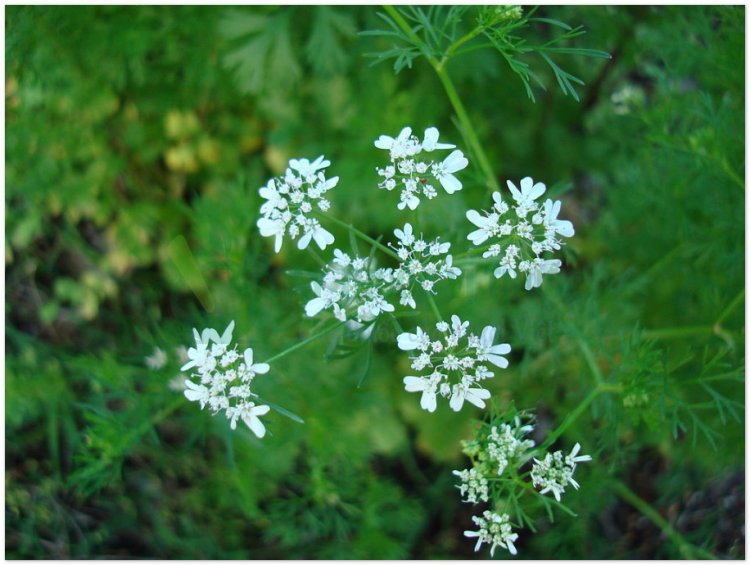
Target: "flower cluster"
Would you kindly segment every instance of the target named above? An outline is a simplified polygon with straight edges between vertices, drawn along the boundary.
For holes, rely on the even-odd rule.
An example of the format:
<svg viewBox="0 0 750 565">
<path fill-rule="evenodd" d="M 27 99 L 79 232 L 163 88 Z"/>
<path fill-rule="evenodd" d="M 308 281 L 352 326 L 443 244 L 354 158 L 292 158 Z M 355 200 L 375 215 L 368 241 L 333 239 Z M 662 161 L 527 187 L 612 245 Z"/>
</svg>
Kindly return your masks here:
<svg viewBox="0 0 750 565">
<path fill-rule="evenodd" d="M 423 152 L 428 153 L 440 149 L 453 149 L 455 145 L 438 142 L 439 133 L 436 127 L 426 128 L 422 142 L 413 134 L 411 127 L 404 127 L 396 138 L 382 135 L 375 141 L 375 147 L 389 151 L 390 165 L 376 170 L 383 179 L 379 184 L 379 188 L 391 191 L 398 187 L 401 191 L 398 209 L 402 210 L 407 207 L 413 211 L 420 205 L 420 196 L 429 199 L 435 198 L 438 193 L 433 183 L 439 183 L 449 195 L 462 189 L 462 184 L 453 174 L 468 166 L 468 161 L 460 150 L 453 150 L 442 162 L 420 157 Z"/>
<path fill-rule="evenodd" d="M 195 346 L 188 349 L 187 353 L 189 361 L 182 367 L 180 371 L 190 371 L 189 378 L 185 380 L 184 394 L 188 400 L 199 402 L 202 410 L 207 404 L 214 415 L 223 410 L 230 421 L 231 428 L 235 430 L 237 421 L 241 419 L 257 437 L 262 438 L 265 434 L 265 427 L 258 417 L 268 413 L 270 409 L 268 405 L 256 405 L 253 399 L 257 399 L 257 395 L 250 390 L 255 376 L 269 372 L 269 365 L 265 363 L 254 363 L 253 350 L 247 347 L 241 355 L 235 346 L 230 348 L 234 324 L 233 320 L 220 337 L 215 329 L 205 329 L 200 334 L 194 329 Z M 199 380 L 194 383 L 190 378 Z"/>
<path fill-rule="evenodd" d="M 280 252 L 285 234 L 293 240 L 299 238 L 297 243 L 298 249 L 305 249 L 312 239 L 322 249 L 335 241 L 333 235 L 322 227 L 317 219 L 309 216 L 316 205 L 320 211 L 325 212 L 330 208 L 330 202 L 323 196 L 338 184 L 339 177 L 326 178 L 323 170 L 331 164 L 321 156 L 311 162 L 306 159 L 294 159 L 290 160 L 284 176 L 269 180 L 267 185 L 259 189 L 260 196 L 267 200 L 262 205 L 260 211 L 262 216 L 256 223 L 263 237 L 275 237 L 275 253 Z"/>
<path fill-rule="evenodd" d="M 570 221 L 557 219 L 561 206 L 561 202 L 548 199 L 540 205 L 537 200 L 546 190 L 545 184 L 539 182 L 535 183 L 529 176 L 521 180 L 520 191 L 511 181 L 507 182 L 514 201 L 512 218 L 504 217 L 511 208 L 498 191 L 493 193 L 494 203 L 492 209 L 481 214 L 475 210 L 466 211 L 466 218 L 478 228 L 469 234 L 468 239 L 477 247 L 494 237 L 504 243 L 493 243 L 483 252 L 483 257 L 501 257 L 499 265 L 493 273 L 498 279 L 506 274 L 515 279 L 518 271 L 526 274 L 525 289 L 530 290 L 542 285 L 542 275 L 560 273 L 561 260 L 544 258 L 542 254 L 553 252 L 560 249 L 563 243 L 558 236 L 569 237 L 574 236 L 574 228 Z"/>
<path fill-rule="evenodd" d="M 500 424 L 499 428 L 494 426 L 491 429 L 487 445 L 487 452 L 489 460 L 497 464 L 497 475 L 502 475 L 509 463 L 524 460 L 524 455 L 535 446 L 534 441 L 529 439 L 523 439 L 523 436 L 533 430 L 533 426 L 529 425 L 520 425 L 520 421 L 517 418 L 515 428 L 505 423 Z"/>
<path fill-rule="evenodd" d="M 479 471 L 475 468 L 461 470 L 463 471 L 454 470 L 453 474 L 459 477 L 461 483 L 458 487 L 462 498 L 467 502 L 475 504 L 488 501 L 489 491 L 489 484 L 487 478 Z"/>
<path fill-rule="evenodd" d="M 577 455 L 580 450 L 580 444 L 576 443 L 569 455 L 564 456 L 562 451 L 546 454 L 543 460 L 534 459 L 535 463 L 532 468 L 531 475 L 534 486 L 542 488 L 540 494 L 552 492 L 556 500 L 560 501 L 560 495 L 565 492 L 565 487 L 569 484 L 578 490 L 580 485 L 573 478 L 577 463 L 592 461 L 591 455 Z"/>
<path fill-rule="evenodd" d="M 464 535 L 470 538 L 474 537 L 478 538 L 474 551 L 478 551 L 483 543 L 491 544 L 490 553 L 494 558 L 494 551 L 496 547 L 501 547 L 508 550 L 512 555 L 516 555 L 517 553 L 514 543 L 518 538 L 518 534 L 512 532 L 509 515 L 505 514 L 500 514 L 489 511 L 485 511 L 482 517 L 476 516 L 472 517 L 472 521 L 479 527 L 479 531 L 465 531 Z"/>
<path fill-rule="evenodd" d="M 526 437 L 533 429 L 534 415 L 513 410 L 510 414 L 502 415 L 502 422 L 492 417 L 490 422 L 482 424 L 473 440 L 462 442 L 463 453 L 471 459 L 471 468 L 453 472 L 459 479 L 458 488 L 464 502 L 474 504 L 489 503 L 494 511 L 485 511 L 483 517 L 471 518 L 480 527 L 478 531 L 465 531 L 466 537 L 478 537 L 477 551 L 483 542 L 492 544 L 492 549 L 497 546 L 505 547 L 515 555 L 515 548 L 511 545 L 516 538 L 512 537 L 510 545 L 501 543 L 503 535 L 513 536 L 509 522 L 496 512 L 500 509 L 507 511 L 509 502 L 517 499 L 511 496 L 520 487 L 537 496 L 552 492 L 558 501 L 568 483 L 578 488 L 578 484 L 572 477 L 577 463 L 591 460 L 591 456 L 579 456 L 580 445 L 576 444 L 569 455 L 563 456 L 562 452 L 546 453 L 542 461 L 532 457 L 540 451 L 532 440 Z M 529 472 L 527 463 L 533 459 L 534 463 Z"/>
<path fill-rule="evenodd" d="M 450 400 L 450 407 L 455 411 L 460 411 L 465 400 L 481 408 L 485 407 L 484 401 L 490 397 L 490 393 L 482 387 L 482 381 L 495 375 L 484 363 L 488 362 L 500 368 L 505 368 L 509 365 L 507 359 L 501 356 L 508 354 L 512 348 L 507 344 L 493 345 L 496 329 L 491 326 L 484 327 L 480 337 L 468 332 L 469 322 L 463 322 L 455 314 L 451 318 L 451 325 L 443 321 L 437 323 L 436 328 L 442 335 L 442 339 L 433 340 L 418 326 L 415 333 L 402 333 L 397 338 L 398 347 L 405 351 L 415 351 L 419 353 L 412 357 L 411 368 L 416 371 L 430 370 L 427 376 L 405 376 L 404 381 L 406 392 L 422 392 L 420 405 L 424 409 L 432 413 L 436 408 L 438 394 Z"/>
<path fill-rule="evenodd" d="M 452 255 L 447 255 L 444 259 L 439 256 L 447 254 L 451 246 L 450 242 L 440 242 L 439 238 L 429 242 L 415 236 L 411 224 L 406 223 L 403 229 L 396 229 L 394 233 L 399 242 L 397 246 L 390 245 L 396 252 L 401 262 L 401 266 L 394 271 L 394 278 L 396 282 L 396 289 L 401 291 L 400 304 L 417 308 L 410 289 L 403 288 L 411 285 L 412 281 L 418 282 L 425 291 L 432 292 L 436 282 L 445 279 L 456 279 L 461 273 L 461 269 L 452 265 Z"/>
<path fill-rule="evenodd" d="M 326 266 L 322 285 L 315 281 L 310 284 L 316 297 L 306 303 L 305 311 L 308 316 L 313 317 L 323 310 L 332 309 L 335 318 L 341 321 L 353 319 L 360 323 L 369 322 L 376 318 L 383 312 L 394 312 L 394 306 L 386 301 L 384 294 L 395 282 L 393 269 L 383 268 L 375 268 L 371 258 L 353 257 L 335 248 L 333 262 Z"/>
</svg>

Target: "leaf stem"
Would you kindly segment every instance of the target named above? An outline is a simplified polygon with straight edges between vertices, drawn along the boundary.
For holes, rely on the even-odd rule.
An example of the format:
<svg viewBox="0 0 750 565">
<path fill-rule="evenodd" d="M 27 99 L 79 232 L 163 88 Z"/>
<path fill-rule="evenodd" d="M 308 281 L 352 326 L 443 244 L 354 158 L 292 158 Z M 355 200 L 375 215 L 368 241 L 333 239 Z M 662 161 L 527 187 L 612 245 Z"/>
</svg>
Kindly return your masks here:
<svg viewBox="0 0 750 565">
<path fill-rule="evenodd" d="M 399 258 L 395 251 L 394 251 L 378 241 L 372 238 L 356 228 L 354 226 L 327 214 L 320 212 L 316 213 L 323 218 L 343 227 L 364 241 L 369 243 L 380 250 L 398 261 Z"/>
<path fill-rule="evenodd" d="M 638 496 L 623 483 L 619 481 L 613 481 L 612 484 L 614 489 L 617 494 L 642 514 L 648 518 L 661 529 L 664 534 L 675 544 L 684 558 L 689 559 L 694 559 L 698 558 L 707 559 L 716 559 L 716 556 L 705 550 L 690 543 L 678 532 L 649 504 Z"/>
<path fill-rule="evenodd" d="M 269 364 L 276 361 L 297 350 L 338 328 L 342 326 L 345 322 L 338 322 L 311 336 L 273 356 L 265 361 L 265 362 Z"/>
<path fill-rule="evenodd" d="M 478 161 L 484 175 L 487 179 L 487 185 L 492 190 L 500 190 L 491 165 L 483 149 L 475 129 L 450 77 L 446 69 L 447 58 L 445 57 L 440 61 L 436 60 L 429 52 L 421 38 L 417 35 L 395 7 L 386 5 L 384 9 L 388 14 L 420 50 L 437 74 L 463 128 L 464 133 L 471 148 Z M 463 43 L 463 38 L 458 40 Z"/>
</svg>

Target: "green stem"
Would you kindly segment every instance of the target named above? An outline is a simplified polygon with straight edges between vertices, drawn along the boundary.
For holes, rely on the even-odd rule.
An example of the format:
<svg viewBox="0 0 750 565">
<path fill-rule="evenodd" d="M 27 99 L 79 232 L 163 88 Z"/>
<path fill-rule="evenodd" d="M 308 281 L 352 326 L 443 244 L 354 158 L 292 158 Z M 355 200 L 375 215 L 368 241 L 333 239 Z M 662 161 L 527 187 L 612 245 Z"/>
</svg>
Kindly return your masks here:
<svg viewBox="0 0 750 565">
<path fill-rule="evenodd" d="M 383 244 L 367 235 L 356 228 L 352 225 L 327 214 L 318 211 L 319 216 L 336 224 L 348 230 L 361 239 L 369 243 L 398 261 L 400 261 L 397 253 Z"/>
<path fill-rule="evenodd" d="M 592 374 L 597 385 L 601 385 L 604 383 L 604 379 L 600 369 L 591 349 L 586 341 L 581 338 L 578 338 L 577 342 L 583 354 L 585 360 Z"/>
<path fill-rule="evenodd" d="M 725 309 L 721 314 L 714 324 L 715 326 L 719 326 L 734 310 L 744 299 L 745 293 L 745 289 L 743 288 L 731 303 Z"/>
<path fill-rule="evenodd" d="M 430 307 L 435 315 L 438 319 L 438 321 L 445 321 L 439 310 L 433 296 L 431 292 L 425 291 Z"/>
<path fill-rule="evenodd" d="M 609 393 L 617 394 L 622 392 L 621 386 L 609 383 L 601 383 L 593 389 L 589 393 L 573 411 L 569 413 L 562 423 L 554 431 L 549 434 L 547 438 L 540 447 L 540 450 L 545 450 L 555 442 L 582 414 L 600 394 Z"/>
<path fill-rule="evenodd" d="M 269 364 L 276 361 L 289 354 L 299 349 L 321 337 L 340 327 L 345 322 L 340 322 L 330 326 L 327 328 L 313 335 L 277 354 L 266 360 L 265 362 Z"/>
<path fill-rule="evenodd" d="M 598 386 L 591 391 L 578 406 L 573 411 L 569 413 L 560 425 L 552 432 L 549 435 L 540 447 L 541 450 L 545 450 L 550 446 L 572 425 L 597 397 L 601 392 Z"/>
<path fill-rule="evenodd" d="M 494 191 L 500 191 L 500 187 L 495 177 L 492 167 L 486 154 L 483 149 L 480 141 L 475 129 L 451 79 L 442 63 L 432 65 L 438 76 L 462 126 L 467 139 L 483 173 L 487 180 L 487 187 Z"/>
<path fill-rule="evenodd" d="M 491 165 L 483 149 L 475 129 L 449 75 L 446 70 L 447 57 L 439 61 L 429 54 L 428 50 L 421 39 L 401 15 L 395 7 L 385 5 L 384 9 L 402 30 L 419 48 L 438 76 L 460 122 L 470 146 L 478 161 L 479 165 L 487 179 L 488 187 L 493 190 L 500 190 Z"/>
<path fill-rule="evenodd" d="M 650 505 L 645 501 L 639 497 L 624 484 L 618 481 L 613 481 L 613 486 L 618 495 L 658 526 L 662 531 L 677 547 L 684 558 L 689 559 L 716 559 L 716 556 L 705 550 L 695 546 L 690 543 L 678 532 Z"/>
<path fill-rule="evenodd" d="M 459 47 L 478 36 L 486 29 L 482 26 L 477 26 L 471 31 L 453 43 L 449 47 L 446 51 L 441 61 L 441 64 L 445 64 L 457 51 Z"/>
</svg>

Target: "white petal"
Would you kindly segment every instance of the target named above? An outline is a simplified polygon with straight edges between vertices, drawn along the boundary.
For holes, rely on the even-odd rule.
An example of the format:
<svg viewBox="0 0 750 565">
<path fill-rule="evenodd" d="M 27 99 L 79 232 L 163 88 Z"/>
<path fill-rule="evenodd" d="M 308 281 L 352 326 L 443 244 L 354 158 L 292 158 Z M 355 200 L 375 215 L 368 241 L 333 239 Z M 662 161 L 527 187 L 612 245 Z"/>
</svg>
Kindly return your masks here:
<svg viewBox="0 0 750 565">
<path fill-rule="evenodd" d="M 486 227 L 489 223 L 488 218 L 482 215 L 476 210 L 468 210 L 465 215 L 468 220 L 473 224 L 478 227 L 482 228 Z"/>
<path fill-rule="evenodd" d="M 267 363 L 257 363 L 253 365 L 252 364 L 252 369 L 255 373 L 260 374 L 265 374 L 269 371 L 270 367 Z"/>
<path fill-rule="evenodd" d="M 442 174 L 439 179 L 441 184 L 448 194 L 453 194 L 453 193 L 462 189 L 462 184 L 456 177 L 451 174 Z"/>
<path fill-rule="evenodd" d="M 468 165 L 468 161 L 460 150 L 456 150 L 450 153 L 443 162 L 444 171 L 448 173 L 453 173 L 463 169 Z"/>
<path fill-rule="evenodd" d="M 406 392 L 416 392 L 423 391 L 425 387 L 425 379 L 421 377 L 407 376 L 403 380 L 405 387 Z"/>
<path fill-rule="evenodd" d="M 518 189 L 512 181 L 508 180 L 507 179 L 506 183 L 515 201 L 518 203 L 522 200 L 522 196 Z"/>
<path fill-rule="evenodd" d="M 490 398 L 490 392 L 485 389 L 479 389 L 475 388 L 473 389 L 469 389 L 466 394 L 466 400 L 476 406 L 480 408 L 485 408 L 486 406 L 483 400 Z"/>
<path fill-rule="evenodd" d="M 394 142 L 394 138 L 385 135 L 381 135 L 374 143 L 375 147 L 381 149 L 387 150 L 390 149 Z"/>
<path fill-rule="evenodd" d="M 460 411 L 464 403 L 464 395 L 460 393 L 457 386 L 454 386 L 453 391 L 450 402 L 451 409 L 457 412 Z"/>
<path fill-rule="evenodd" d="M 252 414 L 248 416 L 243 416 L 243 420 L 258 438 L 263 438 L 265 434 L 265 427 L 259 418 Z"/>
<path fill-rule="evenodd" d="M 482 331 L 480 339 L 480 342 L 484 347 L 489 348 L 492 346 L 495 336 L 496 328 L 492 326 L 486 326 Z"/>
<path fill-rule="evenodd" d="M 410 333 L 401 333 L 397 338 L 398 346 L 401 350 L 408 351 L 416 349 L 418 345 L 417 335 Z"/>
<path fill-rule="evenodd" d="M 555 225 L 556 232 L 565 237 L 572 237 L 575 233 L 573 225 L 570 221 L 564 220 L 558 220 Z"/>
<path fill-rule="evenodd" d="M 424 139 L 422 145 L 425 151 L 431 151 L 435 149 L 435 146 L 439 137 L 439 131 L 434 127 L 430 127 L 425 130 Z"/>
<path fill-rule="evenodd" d="M 479 245 L 487 240 L 489 236 L 486 230 L 480 228 L 480 229 L 474 231 L 470 233 L 467 237 L 474 245 Z"/>
<path fill-rule="evenodd" d="M 421 407 L 429 412 L 434 412 L 436 408 L 436 395 L 434 391 L 424 390 L 421 399 L 420 403 Z"/>
<path fill-rule="evenodd" d="M 325 308 L 326 303 L 326 299 L 318 297 L 311 300 L 305 305 L 305 312 L 307 316 L 312 317 L 316 315 Z"/>
<path fill-rule="evenodd" d="M 315 241 L 322 251 L 327 245 L 332 244 L 335 240 L 334 236 L 329 232 L 322 228 L 318 228 L 313 232 L 313 237 Z"/>
<path fill-rule="evenodd" d="M 266 414 L 270 411 L 270 407 L 266 405 L 260 405 L 252 408 L 251 411 L 254 415 L 259 416 L 265 415 Z"/>
<path fill-rule="evenodd" d="M 303 236 L 299 238 L 298 243 L 297 245 L 299 250 L 305 249 L 309 244 L 313 235 L 313 231 L 308 231 L 308 232 L 303 235 Z"/>
<path fill-rule="evenodd" d="M 244 357 L 245 363 L 248 368 L 252 366 L 253 364 L 253 352 L 252 348 L 247 348 L 244 352 Z"/>
</svg>

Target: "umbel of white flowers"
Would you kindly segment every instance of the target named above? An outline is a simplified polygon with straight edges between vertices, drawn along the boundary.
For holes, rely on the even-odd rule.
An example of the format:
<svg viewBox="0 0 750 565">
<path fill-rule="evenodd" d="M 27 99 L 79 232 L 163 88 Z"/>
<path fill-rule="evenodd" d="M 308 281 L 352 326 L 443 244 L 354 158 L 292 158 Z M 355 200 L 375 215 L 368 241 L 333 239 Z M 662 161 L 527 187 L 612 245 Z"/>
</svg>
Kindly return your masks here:
<svg viewBox="0 0 750 565">
<path fill-rule="evenodd" d="M 556 500 L 560 501 L 562 492 L 564 494 L 566 485 L 571 485 L 578 490 L 580 486 L 573 478 L 577 463 L 592 461 L 591 455 L 577 455 L 581 447 L 577 442 L 567 457 L 560 451 L 545 454 L 544 460 L 534 459 L 535 463 L 532 468 L 531 475 L 534 486 L 542 487 L 541 494 L 552 492 Z"/>
<path fill-rule="evenodd" d="M 204 329 L 200 334 L 194 329 L 195 346 L 188 349 L 187 353 L 189 360 L 180 370 L 191 372 L 185 384 L 184 394 L 188 400 L 199 402 L 202 409 L 208 406 L 214 416 L 223 410 L 230 421 L 231 428 L 235 430 L 237 421 L 241 419 L 257 437 L 262 438 L 265 434 L 265 427 L 259 417 L 268 413 L 271 407 L 265 405 L 256 405 L 253 401 L 258 396 L 250 390 L 256 375 L 265 374 L 269 371 L 269 364 L 255 362 L 252 348 L 248 348 L 240 355 L 237 350 L 237 346 L 230 347 L 234 322 L 233 320 L 220 337 L 215 329 Z"/>
<path fill-rule="evenodd" d="M 514 201 L 512 218 L 507 216 L 511 206 L 504 200 L 499 192 L 492 193 L 494 204 L 491 210 L 480 213 L 475 210 L 466 211 L 466 218 L 478 228 L 467 236 L 476 247 L 490 240 L 496 240 L 483 253 L 483 258 L 503 256 L 493 274 L 499 279 L 506 274 L 515 279 L 518 271 L 526 274 L 525 289 L 530 290 L 542 285 L 542 275 L 560 273 L 561 260 L 544 258 L 543 254 L 560 250 L 564 242 L 557 236 L 570 237 L 575 234 L 571 221 L 557 219 L 561 206 L 561 202 L 548 199 L 540 205 L 536 200 L 547 190 L 542 182 L 535 183 L 530 176 L 521 179 L 520 190 L 510 181 L 506 181 Z M 529 222 L 528 214 L 532 214 Z"/>
<path fill-rule="evenodd" d="M 384 312 L 392 312 L 396 309 L 387 297 L 394 292 L 400 292 L 400 304 L 416 308 L 416 302 L 412 292 L 417 283 L 426 291 L 434 293 L 434 285 L 444 279 L 456 279 L 462 271 L 452 264 L 452 255 L 447 255 L 451 244 L 437 239 L 430 242 L 415 236 L 411 225 L 407 223 L 404 228 L 393 231 L 399 242 L 397 246 L 392 245 L 400 260 L 398 268 L 375 268 L 374 258 L 353 257 L 338 249 L 334 249 L 334 259 L 324 269 L 322 284 L 316 281 L 311 282 L 311 289 L 316 296 L 305 305 L 306 314 L 312 317 L 324 310 L 331 309 L 335 318 L 341 321 L 353 319 L 360 323 L 370 322 Z"/>
<path fill-rule="evenodd" d="M 276 254 L 280 251 L 284 238 L 287 234 L 292 240 L 298 239 L 297 245 L 299 249 L 305 249 L 312 239 L 322 250 L 334 242 L 334 236 L 322 227 L 317 219 L 310 216 L 316 206 L 320 211 L 325 212 L 330 208 L 330 203 L 324 195 L 338 184 L 339 176 L 327 180 L 323 170 L 331 164 L 322 155 L 312 162 L 305 159 L 294 159 L 290 160 L 284 176 L 269 180 L 267 186 L 260 188 L 259 193 L 266 201 L 261 207 L 261 218 L 256 222 L 262 236 L 276 238 L 274 247 Z"/>
<path fill-rule="evenodd" d="M 474 551 L 478 551 L 484 542 L 490 545 L 490 553 L 494 558 L 494 551 L 496 547 L 501 547 L 507 549 L 512 555 L 516 555 L 517 551 L 513 543 L 518 539 L 518 534 L 512 532 L 509 515 L 505 514 L 500 514 L 486 510 L 481 517 L 477 516 L 472 517 L 472 521 L 480 528 L 476 531 L 465 531 L 464 535 L 469 538 L 476 537 L 477 541 Z"/>
<path fill-rule="evenodd" d="M 453 150 L 442 162 L 422 157 L 422 153 L 430 153 L 436 150 L 455 148 L 452 144 L 438 143 L 439 131 L 434 127 L 426 128 L 422 142 L 413 134 L 411 127 L 404 127 L 396 138 L 382 134 L 375 142 L 375 147 L 388 151 L 391 165 L 376 170 L 384 180 L 378 185 L 381 189 L 392 191 L 398 187 L 401 191 L 398 209 L 402 210 L 407 207 L 413 211 L 421 203 L 420 196 L 429 199 L 435 198 L 438 192 L 434 185 L 439 183 L 449 195 L 462 189 L 462 183 L 453 174 L 467 167 L 468 161 L 460 150 Z"/>
<path fill-rule="evenodd" d="M 455 314 L 451 318 L 451 325 L 443 321 L 437 323 L 436 328 L 443 338 L 434 340 L 418 326 L 415 333 L 404 332 L 397 337 L 398 346 L 401 350 L 418 352 L 412 359 L 411 368 L 416 371 L 425 371 L 430 373 L 424 376 L 406 376 L 403 381 L 407 392 L 422 392 L 420 406 L 431 413 L 436 410 L 438 395 L 450 400 L 450 408 L 460 412 L 465 400 L 481 408 L 485 407 L 484 401 L 490 397 L 490 392 L 482 387 L 482 381 L 495 376 L 484 363 L 490 363 L 501 368 L 507 368 L 508 362 L 504 356 L 512 350 L 509 344 L 501 344 L 493 345 L 496 329 L 491 326 L 484 327 L 480 337 L 468 332 L 469 322 L 463 322 Z"/>
</svg>

